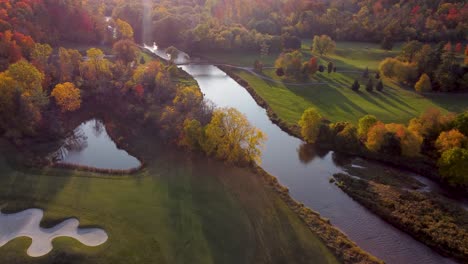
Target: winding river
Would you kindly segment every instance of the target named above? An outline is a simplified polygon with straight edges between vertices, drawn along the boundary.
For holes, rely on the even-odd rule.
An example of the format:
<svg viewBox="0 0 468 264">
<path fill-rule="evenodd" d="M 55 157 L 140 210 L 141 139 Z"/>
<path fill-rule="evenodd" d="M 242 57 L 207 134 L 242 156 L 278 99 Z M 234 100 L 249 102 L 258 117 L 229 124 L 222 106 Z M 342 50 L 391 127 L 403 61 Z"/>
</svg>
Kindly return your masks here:
<svg viewBox="0 0 468 264">
<path fill-rule="evenodd" d="M 263 152 L 261 166 L 267 171 L 278 178 L 281 183 L 289 188 L 291 195 L 297 200 L 317 211 L 324 217 L 329 218 L 333 224 L 339 228 L 361 247 L 376 256 L 388 263 L 420 263 L 431 264 L 454 263 L 451 259 L 445 258 L 408 235 L 387 223 L 353 200 L 334 185 L 329 183 L 330 177 L 335 173 L 343 171 L 343 167 L 337 164 L 337 154 L 332 152 L 306 160 L 299 158 L 298 151 L 304 142 L 284 132 L 268 118 L 266 111 L 258 105 L 246 90 L 218 68 L 212 65 L 183 65 L 182 68 L 196 79 L 206 98 L 214 102 L 218 107 L 234 107 L 246 115 L 251 123 L 266 133 L 268 137 Z"/>
</svg>

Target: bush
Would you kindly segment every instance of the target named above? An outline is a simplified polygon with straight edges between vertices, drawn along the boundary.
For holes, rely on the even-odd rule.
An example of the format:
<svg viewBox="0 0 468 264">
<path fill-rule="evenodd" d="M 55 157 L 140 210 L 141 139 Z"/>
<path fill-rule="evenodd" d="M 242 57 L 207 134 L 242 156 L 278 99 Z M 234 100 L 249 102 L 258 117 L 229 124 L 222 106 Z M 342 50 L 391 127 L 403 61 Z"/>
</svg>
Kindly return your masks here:
<svg viewBox="0 0 468 264">
<path fill-rule="evenodd" d="M 420 93 L 424 92 L 428 92 L 432 91 L 432 87 L 430 78 L 426 73 L 422 74 L 419 80 L 415 85 L 415 90 Z"/>
</svg>

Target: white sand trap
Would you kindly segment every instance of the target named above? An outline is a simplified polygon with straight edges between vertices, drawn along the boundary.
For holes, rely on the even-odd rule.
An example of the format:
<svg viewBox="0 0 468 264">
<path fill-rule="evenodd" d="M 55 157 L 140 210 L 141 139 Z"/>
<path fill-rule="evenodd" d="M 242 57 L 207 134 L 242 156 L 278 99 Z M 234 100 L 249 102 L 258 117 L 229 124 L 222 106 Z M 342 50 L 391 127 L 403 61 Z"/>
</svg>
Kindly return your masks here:
<svg viewBox="0 0 468 264">
<path fill-rule="evenodd" d="M 107 234 L 104 230 L 97 228 L 78 228 L 79 224 L 78 220 L 74 218 L 68 219 L 57 225 L 49 229 L 41 228 L 40 223 L 43 217 L 43 211 L 40 209 L 30 209 L 14 214 L 4 214 L 0 212 L 0 248 L 10 241 L 19 237 L 28 237 L 32 239 L 32 242 L 26 253 L 32 257 L 39 257 L 47 254 L 53 249 L 52 240 L 58 237 L 71 237 L 79 241 L 83 244 L 89 246 L 97 246 L 106 242 L 108 238 Z"/>
</svg>

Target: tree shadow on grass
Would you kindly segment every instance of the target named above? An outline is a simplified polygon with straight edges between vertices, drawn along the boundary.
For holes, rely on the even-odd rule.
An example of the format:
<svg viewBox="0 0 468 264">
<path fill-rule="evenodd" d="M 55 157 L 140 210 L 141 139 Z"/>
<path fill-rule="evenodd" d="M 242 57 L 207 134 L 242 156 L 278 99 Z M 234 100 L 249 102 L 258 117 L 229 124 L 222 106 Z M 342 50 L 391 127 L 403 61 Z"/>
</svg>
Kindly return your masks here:
<svg viewBox="0 0 468 264">
<path fill-rule="evenodd" d="M 402 100 L 391 93 L 387 92 L 385 90 L 381 92 L 384 94 L 389 98 L 390 98 L 395 101 L 399 104 L 404 106 L 415 111 L 418 109 L 416 109 L 407 103 Z"/>
<path fill-rule="evenodd" d="M 412 114 L 411 112 L 406 109 L 405 109 L 400 106 L 402 104 L 397 104 L 394 102 L 388 99 L 388 93 L 386 94 L 383 92 L 373 92 L 373 96 L 374 95 L 387 104 L 390 105 L 395 108 L 399 110 L 408 114 Z M 408 107 L 412 109 L 413 110 L 415 109 L 411 107 L 410 107 Z M 409 106 L 404 105 L 407 107 Z"/>
</svg>

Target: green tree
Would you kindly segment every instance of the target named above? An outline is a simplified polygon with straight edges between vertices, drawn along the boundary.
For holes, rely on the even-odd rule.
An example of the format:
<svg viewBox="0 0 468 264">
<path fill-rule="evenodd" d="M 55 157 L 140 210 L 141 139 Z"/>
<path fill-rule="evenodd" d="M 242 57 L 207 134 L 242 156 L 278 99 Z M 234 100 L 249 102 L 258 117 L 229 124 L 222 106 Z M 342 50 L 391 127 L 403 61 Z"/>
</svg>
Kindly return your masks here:
<svg viewBox="0 0 468 264">
<path fill-rule="evenodd" d="M 42 70 L 45 70 L 48 64 L 49 59 L 52 53 L 52 47 L 48 44 L 44 44 L 36 43 L 33 50 L 32 49 L 31 57 L 32 61 Z"/>
<path fill-rule="evenodd" d="M 407 42 L 402 48 L 402 52 L 401 50 L 400 57 L 401 59 L 410 63 L 412 63 L 415 56 L 421 49 L 423 46 L 424 45 L 420 42 L 416 40 L 412 40 L 414 41 Z"/>
<path fill-rule="evenodd" d="M 453 122 L 453 127 L 462 133 L 466 136 L 468 136 L 468 111 L 466 111 L 457 115 Z"/>
<path fill-rule="evenodd" d="M 430 78 L 426 73 L 422 74 L 419 80 L 415 85 L 415 90 L 420 93 L 433 91 L 432 90 L 432 86 L 431 83 Z"/>
<path fill-rule="evenodd" d="M 360 138 L 366 138 L 369 131 L 378 121 L 378 120 L 375 116 L 371 115 L 367 115 L 359 119 L 358 124 L 358 134 Z"/>
<path fill-rule="evenodd" d="M 322 124 L 322 117 L 319 112 L 315 109 L 314 108 L 310 108 L 305 110 L 300 120 L 299 119 L 299 124 L 301 128 L 301 134 L 305 140 L 309 143 L 315 143 L 315 142 L 319 135 L 320 127 Z"/>
<path fill-rule="evenodd" d="M 448 182 L 453 185 L 468 185 L 468 149 L 460 148 L 452 148 L 442 153 L 442 155 L 438 162 L 439 170 L 442 177 Z"/>
<path fill-rule="evenodd" d="M 452 91 L 456 89 L 457 85 L 457 76 L 454 71 L 456 67 L 456 58 L 454 52 L 445 52 L 442 57 L 442 62 L 435 72 L 435 80 L 439 85 L 441 90 L 445 92 Z"/>
<path fill-rule="evenodd" d="M 322 56 L 327 54 L 333 52 L 336 47 L 336 43 L 328 36 L 326 35 L 322 35 L 320 36 L 314 36 L 313 41 L 312 47 L 312 51 L 321 55 Z"/>
</svg>

